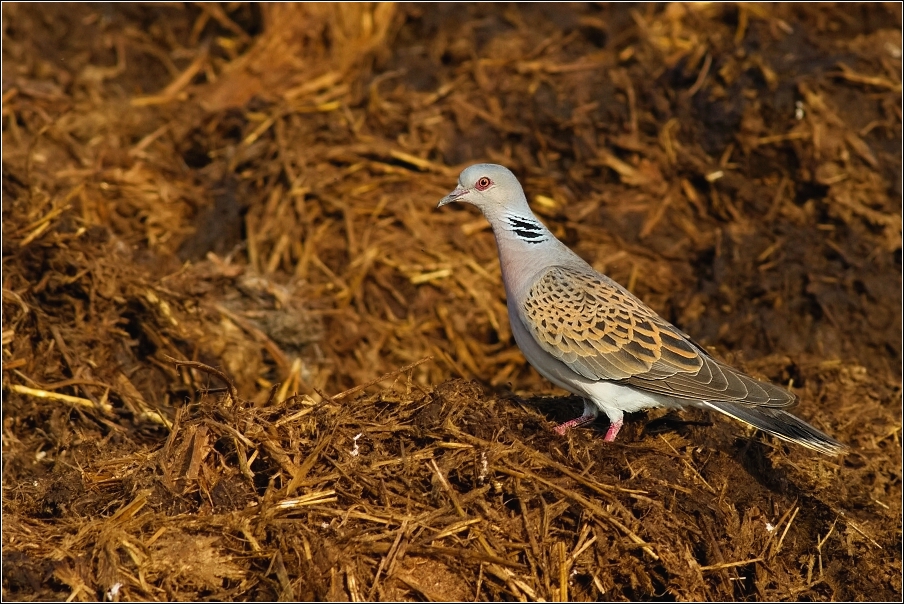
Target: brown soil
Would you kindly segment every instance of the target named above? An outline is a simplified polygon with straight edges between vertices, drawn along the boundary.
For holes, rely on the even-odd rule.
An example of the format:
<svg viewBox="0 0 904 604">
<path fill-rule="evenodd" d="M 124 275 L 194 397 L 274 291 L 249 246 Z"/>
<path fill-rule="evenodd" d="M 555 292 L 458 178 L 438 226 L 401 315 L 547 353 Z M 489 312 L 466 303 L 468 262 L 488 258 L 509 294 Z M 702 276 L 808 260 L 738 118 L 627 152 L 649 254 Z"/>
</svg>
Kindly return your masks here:
<svg viewBox="0 0 904 604">
<path fill-rule="evenodd" d="M 901 326 L 901 5 L 689 5 L 38 5 L 3 3 L 3 599 L 8 600 L 269 600 L 280 599 L 397 600 L 897 600 L 902 599 Z M 605 420 L 560 439 L 549 428 L 582 408 L 528 368 L 510 336 L 492 233 L 471 207 L 433 208 L 464 166 L 479 160 L 503 163 L 518 173 L 535 208 L 563 241 L 729 362 L 777 383 L 794 383 L 801 416 L 852 447 L 836 459 L 753 433 L 737 422 L 699 412 L 633 414 L 616 443 L 602 442 Z"/>
</svg>

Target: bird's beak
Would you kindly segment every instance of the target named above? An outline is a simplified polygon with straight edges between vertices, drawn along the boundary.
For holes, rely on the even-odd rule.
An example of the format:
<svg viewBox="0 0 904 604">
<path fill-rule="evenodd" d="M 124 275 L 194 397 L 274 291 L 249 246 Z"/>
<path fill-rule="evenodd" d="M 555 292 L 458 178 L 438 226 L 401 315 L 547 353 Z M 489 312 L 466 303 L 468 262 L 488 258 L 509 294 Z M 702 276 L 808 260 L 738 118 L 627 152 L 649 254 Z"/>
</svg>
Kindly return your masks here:
<svg viewBox="0 0 904 604">
<path fill-rule="evenodd" d="M 459 200 L 463 196 L 468 193 L 468 189 L 465 188 L 460 185 L 458 185 L 454 190 L 447 195 L 441 199 L 437 206 L 437 208 L 441 207 L 448 204 Z"/>
</svg>

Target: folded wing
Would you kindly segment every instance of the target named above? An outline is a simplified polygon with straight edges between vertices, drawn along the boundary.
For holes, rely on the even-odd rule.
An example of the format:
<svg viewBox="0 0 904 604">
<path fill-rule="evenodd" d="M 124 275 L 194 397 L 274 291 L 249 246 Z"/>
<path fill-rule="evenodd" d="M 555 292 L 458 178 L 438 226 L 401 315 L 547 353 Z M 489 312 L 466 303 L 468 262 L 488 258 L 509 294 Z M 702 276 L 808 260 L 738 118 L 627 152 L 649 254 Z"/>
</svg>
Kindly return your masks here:
<svg viewBox="0 0 904 604">
<path fill-rule="evenodd" d="M 660 317 L 629 292 L 604 275 L 563 267 L 552 267 L 537 280 L 523 304 L 523 321 L 541 347 L 580 375 L 592 380 L 615 380 L 649 392 L 697 401 L 728 401 L 746 405 L 789 409 L 798 402 L 793 394 L 775 385 L 752 378 L 714 359 L 689 340 L 688 336 Z"/>
</svg>

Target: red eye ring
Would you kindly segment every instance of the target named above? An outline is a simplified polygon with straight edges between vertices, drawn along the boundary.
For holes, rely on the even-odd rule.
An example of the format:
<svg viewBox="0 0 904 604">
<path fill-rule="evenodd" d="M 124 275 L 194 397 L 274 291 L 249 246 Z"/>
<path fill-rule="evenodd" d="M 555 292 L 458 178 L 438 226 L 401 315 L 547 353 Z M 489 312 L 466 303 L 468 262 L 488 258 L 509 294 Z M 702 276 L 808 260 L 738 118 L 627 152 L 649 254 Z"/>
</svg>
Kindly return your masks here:
<svg viewBox="0 0 904 604">
<path fill-rule="evenodd" d="M 487 177 L 482 177 L 476 182 L 475 186 L 478 190 L 482 191 L 487 189 L 493 182 Z"/>
</svg>

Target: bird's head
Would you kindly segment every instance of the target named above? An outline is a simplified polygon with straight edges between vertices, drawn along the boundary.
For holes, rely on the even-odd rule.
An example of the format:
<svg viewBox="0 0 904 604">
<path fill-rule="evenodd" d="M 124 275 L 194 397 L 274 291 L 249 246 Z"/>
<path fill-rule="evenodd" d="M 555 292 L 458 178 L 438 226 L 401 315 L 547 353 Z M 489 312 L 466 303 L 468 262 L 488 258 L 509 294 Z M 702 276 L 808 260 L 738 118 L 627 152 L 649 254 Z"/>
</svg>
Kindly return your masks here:
<svg viewBox="0 0 904 604">
<path fill-rule="evenodd" d="M 527 203 L 521 186 L 514 174 L 508 169 L 502 166 L 494 164 L 476 164 L 467 168 L 460 174 L 457 187 L 439 201 L 438 208 L 453 202 L 464 202 L 472 204 L 482 211 L 488 218 L 503 210 L 512 210 L 523 204 L 526 208 Z"/>
</svg>

